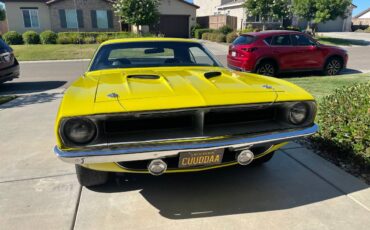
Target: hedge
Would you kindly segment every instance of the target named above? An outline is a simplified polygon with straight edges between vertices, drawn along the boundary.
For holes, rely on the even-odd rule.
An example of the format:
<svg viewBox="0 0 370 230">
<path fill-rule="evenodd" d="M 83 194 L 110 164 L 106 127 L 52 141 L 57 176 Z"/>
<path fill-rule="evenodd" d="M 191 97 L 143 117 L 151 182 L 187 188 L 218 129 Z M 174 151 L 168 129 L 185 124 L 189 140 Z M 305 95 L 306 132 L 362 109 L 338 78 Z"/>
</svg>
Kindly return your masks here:
<svg viewBox="0 0 370 230">
<path fill-rule="evenodd" d="M 33 31 L 27 31 L 22 34 L 23 42 L 26 44 L 40 44 L 40 36 L 37 32 Z"/>
<path fill-rule="evenodd" d="M 232 33 L 227 34 L 226 38 L 226 42 L 228 43 L 232 43 L 238 36 L 239 35 L 235 32 L 230 32 Z"/>
<path fill-rule="evenodd" d="M 333 94 L 322 99 L 319 104 L 318 120 L 317 120 L 320 126 L 319 134 L 313 139 L 322 143 L 324 147 L 335 147 L 341 155 L 341 156 L 352 161 L 358 161 L 359 163 L 363 163 L 370 168 L 370 86 L 370 82 L 358 84 L 336 90 Z M 329 151 L 334 154 L 337 151 Z"/>
<path fill-rule="evenodd" d="M 43 32 L 40 35 L 41 43 L 44 44 L 56 44 L 57 42 L 58 35 L 52 31 L 51 30 L 47 30 Z"/>
<path fill-rule="evenodd" d="M 10 31 L 6 33 L 2 36 L 5 42 L 10 45 L 16 45 L 23 44 L 23 40 L 22 35 L 21 35 L 15 31 Z"/>
<path fill-rule="evenodd" d="M 196 39 L 201 39 L 204 32 L 205 33 L 211 33 L 215 31 L 212 29 L 197 29 L 196 31 L 195 29 L 194 35 Z"/>
</svg>

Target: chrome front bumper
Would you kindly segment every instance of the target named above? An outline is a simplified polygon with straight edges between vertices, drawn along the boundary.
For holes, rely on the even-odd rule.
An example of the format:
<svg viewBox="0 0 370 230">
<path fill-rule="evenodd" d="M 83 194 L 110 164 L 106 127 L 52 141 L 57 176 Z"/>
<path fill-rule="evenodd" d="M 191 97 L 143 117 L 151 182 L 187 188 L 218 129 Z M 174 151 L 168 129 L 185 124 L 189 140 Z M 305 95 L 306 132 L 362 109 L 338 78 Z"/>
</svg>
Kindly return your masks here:
<svg viewBox="0 0 370 230">
<path fill-rule="evenodd" d="M 56 146 L 54 149 L 55 154 L 63 161 L 75 164 L 88 164 L 99 163 L 122 162 L 147 160 L 171 157 L 177 156 L 180 152 L 189 151 L 197 151 L 217 149 L 221 148 L 242 149 L 261 144 L 271 144 L 289 141 L 301 137 L 312 135 L 318 131 L 318 127 L 316 124 L 311 127 L 299 130 L 290 131 L 252 136 L 242 136 L 219 140 L 198 142 L 154 145 L 146 146 L 135 146 L 119 149 L 106 149 L 84 150 L 62 151 Z"/>
</svg>

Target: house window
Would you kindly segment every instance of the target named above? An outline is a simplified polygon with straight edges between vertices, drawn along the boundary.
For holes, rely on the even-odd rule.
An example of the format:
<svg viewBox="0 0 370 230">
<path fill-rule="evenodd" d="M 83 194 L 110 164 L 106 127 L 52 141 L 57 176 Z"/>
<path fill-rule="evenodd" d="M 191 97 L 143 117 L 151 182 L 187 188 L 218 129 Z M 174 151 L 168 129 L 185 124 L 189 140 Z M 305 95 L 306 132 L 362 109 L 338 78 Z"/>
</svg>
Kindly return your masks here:
<svg viewBox="0 0 370 230">
<path fill-rule="evenodd" d="M 66 20 L 67 29 L 68 28 L 72 28 L 70 29 L 77 28 L 78 28 L 77 11 L 74 9 L 67 9 L 69 10 L 65 10 Z"/>
<path fill-rule="evenodd" d="M 83 11 L 79 9 L 78 10 L 74 9 L 60 9 L 59 11 L 60 21 L 61 27 L 64 28 L 73 29 L 82 28 L 84 27 L 83 18 Z"/>
<path fill-rule="evenodd" d="M 25 28 L 38 28 L 39 26 L 38 9 L 22 9 L 21 8 L 22 12 L 24 23 Z"/>
<path fill-rule="evenodd" d="M 92 27 L 95 28 L 104 29 L 113 28 L 113 12 L 110 10 L 93 10 L 91 11 L 91 15 Z"/>
<path fill-rule="evenodd" d="M 97 27 L 98 28 L 103 29 L 107 29 L 108 27 L 108 15 L 106 10 L 96 10 Z"/>
</svg>

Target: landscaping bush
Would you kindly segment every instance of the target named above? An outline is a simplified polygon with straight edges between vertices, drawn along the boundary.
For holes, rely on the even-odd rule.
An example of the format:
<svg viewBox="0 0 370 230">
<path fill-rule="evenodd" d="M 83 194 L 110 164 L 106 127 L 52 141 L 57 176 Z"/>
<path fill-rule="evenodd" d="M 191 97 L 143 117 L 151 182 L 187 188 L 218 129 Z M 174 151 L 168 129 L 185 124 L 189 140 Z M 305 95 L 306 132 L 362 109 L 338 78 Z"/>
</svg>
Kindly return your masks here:
<svg viewBox="0 0 370 230">
<path fill-rule="evenodd" d="M 27 31 L 22 34 L 22 37 L 25 44 L 40 44 L 40 37 L 38 33 L 34 31 Z"/>
<path fill-rule="evenodd" d="M 252 24 L 248 24 L 246 28 L 245 28 L 241 31 L 239 32 L 244 33 L 254 32 L 256 30 L 254 29 Z"/>
<path fill-rule="evenodd" d="M 332 95 L 323 98 L 319 105 L 318 122 L 320 126 L 320 130 L 317 139 L 325 143 L 324 146 L 333 146 L 339 150 L 345 158 L 353 160 L 359 160 L 370 168 L 370 86 L 370 82 L 368 82 L 336 90 Z"/>
<path fill-rule="evenodd" d="M 16 45 L 23 44 L 23 42 L 22 35 L 21 35 L 15 31 L 10 31 L 6 33 L 3 36 L 4 41 L 8 44 L 11 45 Z"/>
<path fill-rule="evenodd" d="M 238 36 L 239 35 L 235 32 L 230 32 L 232 33 L 227 34 L 226 38 L 226 42 L 228 43 L 232 43 Z"/>
<path fill-rule="evenodd" d="M 195 38 L 197 39 L 201 39 L 204 32 L 205 33 L 211 33 L 215 31 L 212 29 L 198 29 L 196 30 L 195 31 Z"/>
<path fill-rule="evenodd" d="M 110 39 L 108 35 L 106 34 L 102 34 L 98 36 L 97 36 L 96 40 L 98 43 L 102 43 Z"/>
<path fill-rule="evenodd" d="M 88 36 L 83 38 L 83 43 L 86 44 L 92 44 L 96 43 L 96 39 L 95 38 L 91 36 Z"/>
<path fill-rule="evenodd" d="M 202 35 L 202 39 L 205 40 L 209 40 L 211 33 L 203 33 Z"/>
<path fill-rule="evenodd" d="M 223 34 L 226 35 L 232 32 L 234 30 L 232 28 L 226 25 L 222 26 L 221 29 L 220 27 L 218 31 Z"/>
<path fill-rule="evenodd" d="M 40 35 L 40 39 L 42 44 L 56 44 L 57 42 L 58 35 L 52 31 L 50 30 L 45 30 L 47 31 L 43 31 Z"/>
<path fill-rule="evenodd" d="M 191 37 L 195 38 L 193 37 L 195 37 L 195 31 L 199 29 L 203 29 L 202 28 L 197 22 L 196 25 L 192 26 L 191 29 Z"/>
<path fill-rule="evenodd" d="M 59 35 L 58 33 L 57 42 L 59 44 L 72 44 L 72 40 L 69 36 L 63 35 Z"/>
<path fill-rule="evenodd" d="M 216 37 L 215 35 L 215 42 L 226 42 L 226 35 L 222 33 L 218 33 Z"/>
<path fill-rule="evenodd" d="M 298 31 L 298 32 L 302 31 L 300 27 L 294 26 L 289 26 L 285 28 L 282 29 L 294 31 Z"/>
</svg>

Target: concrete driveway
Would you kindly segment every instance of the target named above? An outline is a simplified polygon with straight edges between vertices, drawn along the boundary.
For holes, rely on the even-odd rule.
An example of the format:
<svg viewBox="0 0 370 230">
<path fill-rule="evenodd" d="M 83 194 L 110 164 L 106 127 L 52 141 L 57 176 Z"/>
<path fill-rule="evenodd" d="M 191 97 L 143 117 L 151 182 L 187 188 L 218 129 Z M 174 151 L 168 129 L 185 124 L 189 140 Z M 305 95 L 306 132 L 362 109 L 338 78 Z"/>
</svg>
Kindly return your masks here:
<svg viewBox="0 0 370 230">
<path fill-rule="evenodd" d="M 0 106 L 0 199 L 0 229 L 173 229 L 330 229 L 367 229 L 370 224 L 370 191 L 369 186 L 299 145 L 293 143 L 278 152 L 271 162 L 261 167 L 246 168 L 238 167 L 200 173 L 169 175 L 157 177 L 142 175 L 117 175 L 108 185 L 90 189 L 80 187 L 76 179 L 73 166 L 59 161 L 52 152 L 52 148 L 55 143 L 54 132 L 54 120 L 64 89 L 78 74 L 82 73 L 86 62 L 50 62 L 22 64 L 22 75 L 20 79 L 0 86 L 0 94 L 22 94 L 19 98 L 11 102 Z"/>
</svg>

